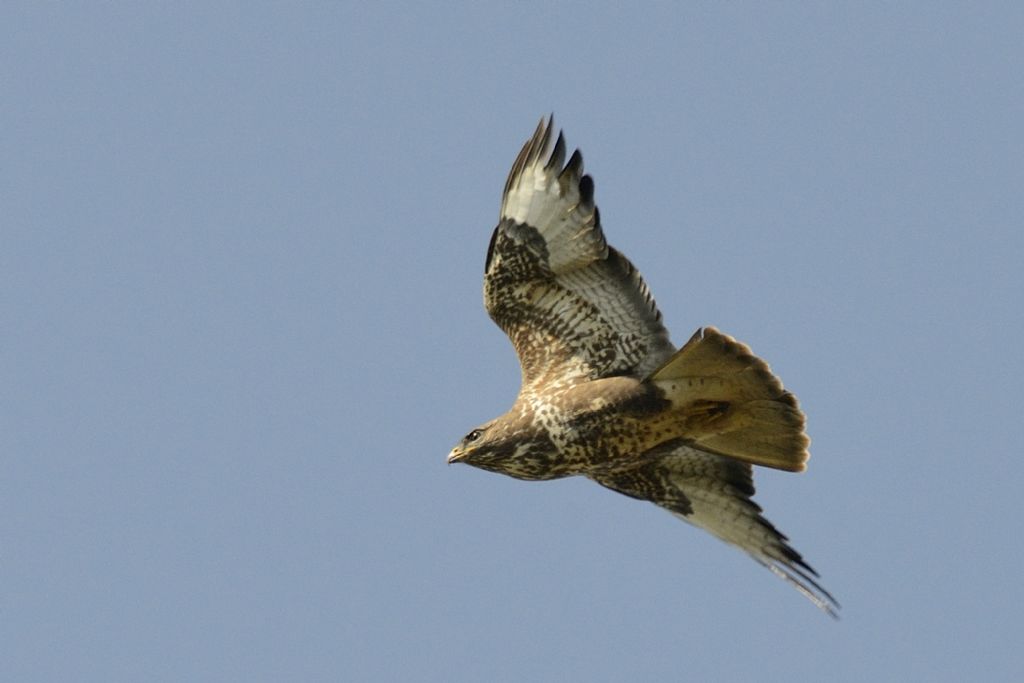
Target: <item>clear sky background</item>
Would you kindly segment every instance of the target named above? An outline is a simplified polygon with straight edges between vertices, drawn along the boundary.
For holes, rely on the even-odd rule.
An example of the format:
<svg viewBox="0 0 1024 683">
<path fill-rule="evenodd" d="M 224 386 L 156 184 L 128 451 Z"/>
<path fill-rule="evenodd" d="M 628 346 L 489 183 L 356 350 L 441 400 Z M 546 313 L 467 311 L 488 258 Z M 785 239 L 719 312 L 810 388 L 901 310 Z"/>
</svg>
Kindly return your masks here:
<svg viewBox="0 0 1024 683">
<path fill-rule="evenodd" d="M 773 4 L 526 5 L 4 3 L 0 26 L 0 679 L 13 681 L 440 680 L 1020 680 L 1022 672 L 1021 338 L 1024 334 L 1024 10 L 1019 3 Z M 484 313 L 480 292 L 484 256 L 508 168 L 540 117 L 550 111 L 585 156 L 609 239 L 643 270 L 677 343 L 710 323 L 753 346 L 799 397 L 808 414 L 813 458 L 805 475 L 760 472 L 758 500 L 844 605 L 838 624 L 741 554 L 655 508 L 576 479 L 531 484 L 444 462 L 449 448 L 471 427 L 507 409 L 519 386 L 513 349 Z"/>
</svg>

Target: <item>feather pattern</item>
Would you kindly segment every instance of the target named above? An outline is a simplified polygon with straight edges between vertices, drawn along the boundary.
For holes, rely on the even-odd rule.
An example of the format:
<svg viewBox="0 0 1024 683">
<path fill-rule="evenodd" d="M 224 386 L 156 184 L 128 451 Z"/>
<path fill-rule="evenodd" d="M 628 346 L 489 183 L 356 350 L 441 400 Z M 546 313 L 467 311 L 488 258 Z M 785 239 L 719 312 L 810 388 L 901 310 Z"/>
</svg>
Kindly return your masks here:
<svg viewBox="0 0 1024 683">
<path fill-rule="evenodd" d="M 492 237 L 485 267 L 484 302 L 489 314 L 510 338 L 518 354 L 523 373 L 523 391 L 530 391 L 540 383 L 558 382 L 565 385 L 617 375 L 645 376 L 674 352 L 652 296 L 633 264 L 606 243 L 594 197 L 593 180 L 583 173 L 583 157 L 577 149 L 563 168 L 566 146 L 561 132 L 552 147 L 553 120 L 541 120 L 535 133 L 520 152 L 506 182 L 499 222 Z"/>
<path fill-rule="evenodd" d="M 696 449 L 682 442 L 670 442 L 658 447 L 657 452 L 645 454 L 646 464 L 618 473 L 590 475 L 597 483 L 628 496 L 652 502 L 668 510 L 681 519 L 711 533 L 727 543 L 737 547 L 801 592 L 830 616 L 837 617 L 838 601 L 816 581 L 818 574 L 788 542 L 787 538 L 761 514 L 763 509 L 751 499 L 755 492 L 750 464 Z"/>
</svg>

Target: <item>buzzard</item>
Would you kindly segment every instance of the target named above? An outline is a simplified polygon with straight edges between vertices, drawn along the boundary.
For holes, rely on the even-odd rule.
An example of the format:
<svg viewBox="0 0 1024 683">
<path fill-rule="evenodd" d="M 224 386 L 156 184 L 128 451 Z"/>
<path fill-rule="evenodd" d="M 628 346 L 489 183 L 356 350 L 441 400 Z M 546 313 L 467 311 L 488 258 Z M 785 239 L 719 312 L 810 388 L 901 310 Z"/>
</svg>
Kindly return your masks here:
<svg viewBox="0 0 1024 683">
<path fill-rule="evenodd" d="M 505 184 L 499 222 L 492 235 L 485 262 L 484 303 L 491 318 L 509 337 L 520 360 L 522 381 L 518 398 L 508 412 L 472 430 L 449 452 L 448 463 L 460 462 L 525 480 L 547 480 L 580 474 L 620 494 L 651 502 L 748 553 L 834 618 L 839 603 L 816 581 L 817 573 L 762 514 L 753 499 L 752 464 L 793 472 L 804 471 L 809 455 L 804 416 L 796 399 L 748 347 L 712 327 L 701 328 L 678 350 L 673 346 L 651 294 L 635 267 L 606 241 L 594 201 L 594 184 L 577 149 L 566 163 L 566 144 L 560 131 L 552 146 L 553 120 L 542 120 L 517 157 Z"/>
</svg>

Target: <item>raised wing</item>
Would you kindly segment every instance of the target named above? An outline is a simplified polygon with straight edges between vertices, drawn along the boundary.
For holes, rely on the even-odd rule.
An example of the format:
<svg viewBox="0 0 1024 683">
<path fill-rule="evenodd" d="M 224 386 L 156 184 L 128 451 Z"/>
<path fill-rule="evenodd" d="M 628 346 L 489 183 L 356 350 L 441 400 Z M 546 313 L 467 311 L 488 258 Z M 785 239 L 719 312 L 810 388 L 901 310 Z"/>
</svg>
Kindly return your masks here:
<svg viewBox="0 0 1024 683">
<path fill-rule="evenodd" d="M 553 119 L 542 120 L 535 133 L 520 152 L 506 181 L 499 223 L 491 239 L 485 267 L 484 300 L 489 315 L 509 336 L 519 356 L 523 377 L 523 392 L 543 386 L 564 385 L 618 375 L 645 376 L 674 352 L 652 296 L 637 270 L 625 257 L 606 243 L 593 197 L 594 183 L 583 171 L 582 155 L 577 149 L 565 164 L 566 147 L 561 132 L 552 148 Z"/>
<path fill-rule="evenodd" d="M 591 477 L 603 486 L 632 497 L 652 502 L 667 509 L 683 520 L 713 534 L 722 540 L 739 548 L 791 585 L 831 616 L 837 617 L 838 603 L 817 581 L 818 574 L 788 542 L 787 538 L 762 516 L 762 510 L 751 498 L 755 492 L 750 465 L 736 460 L 697 450 L 682 443 L 669 442 L 658 448 L 659 453 L 645 454 L 646 464 L 626 472 Z"/>
</svg>

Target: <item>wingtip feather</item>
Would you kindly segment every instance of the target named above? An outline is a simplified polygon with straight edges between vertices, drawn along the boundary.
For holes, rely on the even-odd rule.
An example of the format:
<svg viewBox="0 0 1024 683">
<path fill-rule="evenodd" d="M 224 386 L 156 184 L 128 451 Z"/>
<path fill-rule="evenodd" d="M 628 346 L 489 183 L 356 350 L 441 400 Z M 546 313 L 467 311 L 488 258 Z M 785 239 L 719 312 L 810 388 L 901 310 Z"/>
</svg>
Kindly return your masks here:
<svg viewBox="0 0 1024 683">
<path fill-rule="evenodd" d="M 755 556 L 755 560 L 769 569 L 774 574 L 786 582 L 829 616 L 838 621 L 841 606 L 835 598 L 810 575 L 788 563 L 775 560 L 766 560 Z"/>
</svg>

